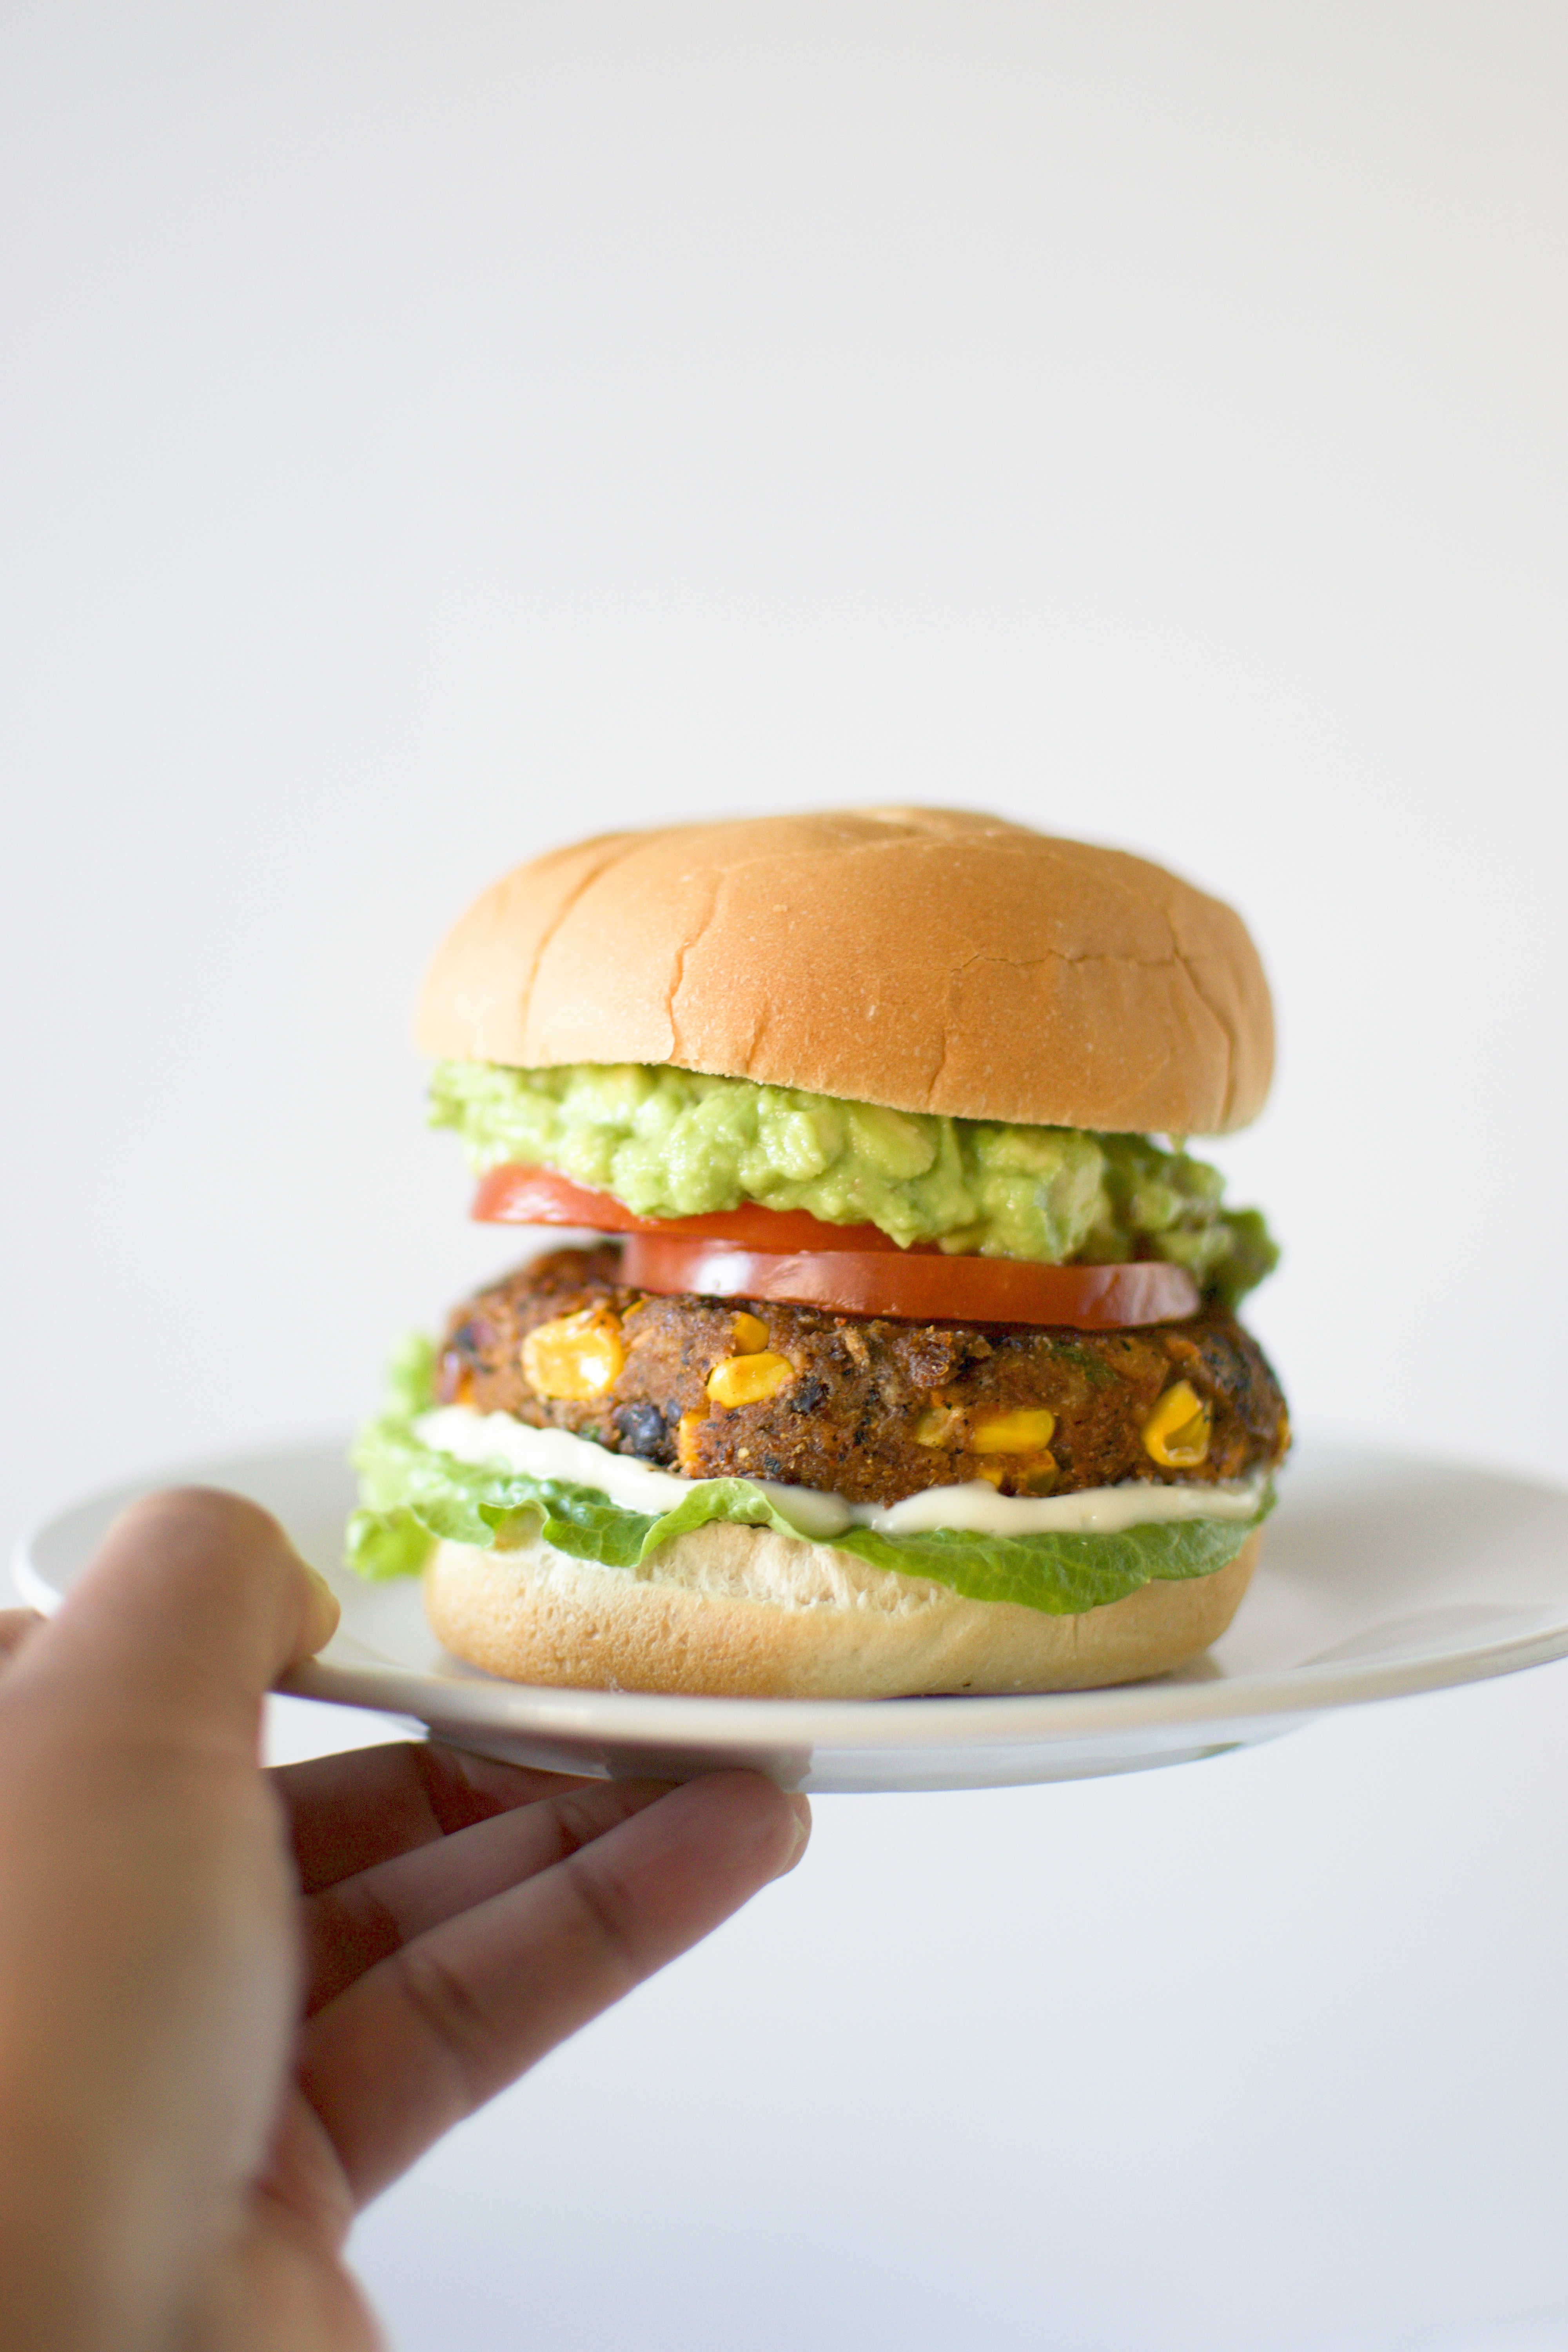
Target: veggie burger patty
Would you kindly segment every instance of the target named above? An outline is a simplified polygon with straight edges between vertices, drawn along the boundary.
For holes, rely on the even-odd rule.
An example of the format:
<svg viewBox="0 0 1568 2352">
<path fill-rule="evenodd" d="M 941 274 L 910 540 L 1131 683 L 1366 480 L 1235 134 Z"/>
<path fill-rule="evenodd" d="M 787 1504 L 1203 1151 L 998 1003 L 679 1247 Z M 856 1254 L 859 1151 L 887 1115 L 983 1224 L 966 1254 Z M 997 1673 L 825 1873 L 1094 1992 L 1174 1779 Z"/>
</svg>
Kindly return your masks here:
<svg viewBox="0 0 1568 2352">
<path fill-rule="evenodd" d="M 478 1294 L 452 1315 L 439 1357 L 441 1401 L 508 1414 L 531 1426 L 561 1428 L 695 1478 L 762 1477 L 883 1505 L 927 1488 L 985 1478 L 1005 1495 L 1037 1496 L 1115 1485 L 1128 1479 L 1209 1484 L 1279 1465 L 1289 1443 L 1285 1401 L 1260 1347 L 1229 1313 L 1215 1306 L 1181 1323 L 1106 1332 L 883 1320 L 788 1305 L 645 1294 L 622 1283 L 617 1245 L 552 1251 Z"/>
</svg>

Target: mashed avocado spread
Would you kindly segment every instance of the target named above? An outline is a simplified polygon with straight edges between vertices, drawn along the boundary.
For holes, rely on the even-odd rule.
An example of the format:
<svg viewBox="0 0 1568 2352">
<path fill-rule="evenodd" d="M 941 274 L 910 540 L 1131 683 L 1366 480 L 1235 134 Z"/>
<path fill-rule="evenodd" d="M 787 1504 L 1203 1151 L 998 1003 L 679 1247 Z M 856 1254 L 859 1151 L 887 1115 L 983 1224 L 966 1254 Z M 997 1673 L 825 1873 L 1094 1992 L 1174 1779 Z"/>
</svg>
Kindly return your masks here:
<svg viewBox="0 0 1568 2352">
<path fill-rule="evenodd" d="M 1213 1167 L 1140 1136 L 1013 1125 L 908 1112 L 668 1066 L 575 1066 L 532 1071 L 472 1061 L 438 1064 L 432 1083 L 432 1124 L 456 1129 L 477 1172 L 505 1163 L 549 1167 L 584 1186 L 608 1192 L 638 1216 L 676 1217 L 731 1210 L 748 1201 L 776 1209 L 802 1209 L 831 1223 L 872 1223 L 900 1244 L 934 1241 L 949 1252 L 1043 1261 L 1114 1263 L 1145 1253 L 1187 1266 L 1206 1291 L 1232 1304 L 1272 1269 L 1279 1254 L 1259 1213 L 1223 1208 L 1223 1179 Z"/>
</svg>

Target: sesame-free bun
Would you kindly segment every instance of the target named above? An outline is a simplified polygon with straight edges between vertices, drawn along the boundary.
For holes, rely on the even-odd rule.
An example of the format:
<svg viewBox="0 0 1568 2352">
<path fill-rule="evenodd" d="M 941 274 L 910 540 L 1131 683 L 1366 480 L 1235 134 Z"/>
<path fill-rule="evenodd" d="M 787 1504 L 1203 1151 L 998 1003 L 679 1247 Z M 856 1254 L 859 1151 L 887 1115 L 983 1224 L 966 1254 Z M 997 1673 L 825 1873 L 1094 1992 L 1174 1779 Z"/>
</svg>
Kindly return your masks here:
<svg viewBox="0 0 1568 2352">
<path fill-rule="evenodd" d="M 1016 1603 L 967 1601 L 938 1582 L 879 1569 L 831 1547 L 734 1523 L 711 1521 L 661 1546 L 637 1572 L 605 1568 L 562 1554 L 536 1535 L 514 1549 L 487 1550 L 443 1542 L 426 1570 L 426 1608 L 438 1638 L 455 1655 L 505 1679 L 535 1685 L 756 1697 L 872 1698 L 941 1693 L 999 1694 L 1089 1687 L 1149 1678 L 1196 1656 L 1226 1630 L 1248 1586 L 1259 1544 L 1256 1533 L 1231 1564 L 1200 1579 L 1151 1582 L 1118 1602 L 1058 1616 Z"/>
<path fill-rule="evenodd" d="M 1273 1034 L 1268 990 L 1255 947 L 1236 913 L 1157 866 L 1121 852 L 1051 838 L 993 816 L 901 807 L 738 820 L 601 836 L 520 866 L 479 898 L 439 949 L 418 1003 L 416 1044 L 430 1055 L 535 1068 L 577 1063 L 672 1065 L 916 1111 L 1109 1130 L 1215 1135 L 1246 1125 L 1261 1108 L 1272 1072 Z"/>
</svg>

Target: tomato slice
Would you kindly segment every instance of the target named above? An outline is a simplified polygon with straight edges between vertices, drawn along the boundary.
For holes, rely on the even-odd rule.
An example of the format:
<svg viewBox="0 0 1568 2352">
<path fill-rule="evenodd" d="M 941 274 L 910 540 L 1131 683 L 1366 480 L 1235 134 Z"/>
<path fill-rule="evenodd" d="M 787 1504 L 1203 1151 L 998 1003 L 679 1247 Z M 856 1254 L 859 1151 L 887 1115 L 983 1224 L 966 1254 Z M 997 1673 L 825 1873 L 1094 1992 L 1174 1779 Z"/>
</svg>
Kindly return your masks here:
<svg viewBox="0 0 1568 2352">
<path fill-rule="evenodd" d="M 1027 1261 L 910 1251 L 768 1253 L 744 1248 L 722 1239 L 679 1239 L 664 1234 L 635 1234 L 626 1243 L 623 1277 L 630 1286 L 660 1295 L 684 1293 L 806 1305 L 853 1314 L 907 1319 L 1063 1326 L 1084 1329 L 1128 1328 L 1184 1318 L 1198 1311 L 1199 1287 L 1187 1269 L 1156 1260 L 1109 1265 L 1051 1265 Z"/>
<path fill-rule="evenodd" d="M 1111 1265 L 1049 1265 L 1029 1261 L 944 1255 L 932 1244 L 902 1248 L 873 1224 L 834 1225 L 801 1211 L 776 1211 L 748 1202 L 732 1211 L 674 1219 L 640 1219 L 608 1193 L 579 1186 L 550 1170 L 505 1165 L 481 1179 L 472 1212 L 477 1221 L 583 1228 L 627 1236 L 623 1278 L 647 1292 L 756 1298 L 898 1319 L 1057 1325 L 1087 1329 L 1126 1328 L 1186 1318 L 1201 1305 L 1199 1288 L 1187 1270 L 1157 1260 Z"/>
<path fill-rule="evenodd" d="M 471 1214 L 476 1221 L 535 1225 L 559 1224 L 609 1233 L 692 1238 L 721 1238 L 765 1252 L 839 1251 L 900 1253 L 900 1245 L 873 1224 L 835 1225 L 803 1211 L 779 1211 L 747 1202 L 733 1210 L 675 1219 L 640 1219 L 608 1193 L 583 1187 L 550 1170 L 510 1165 L 492 1170 L 480 1180 Z"/>
</svg>

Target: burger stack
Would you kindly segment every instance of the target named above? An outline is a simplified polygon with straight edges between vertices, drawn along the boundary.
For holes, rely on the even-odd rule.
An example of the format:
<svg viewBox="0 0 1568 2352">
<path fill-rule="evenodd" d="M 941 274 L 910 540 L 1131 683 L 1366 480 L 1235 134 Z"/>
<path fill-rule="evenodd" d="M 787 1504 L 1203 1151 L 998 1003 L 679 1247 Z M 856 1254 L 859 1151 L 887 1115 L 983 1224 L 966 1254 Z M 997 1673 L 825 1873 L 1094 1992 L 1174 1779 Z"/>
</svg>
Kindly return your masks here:
<svg viewBox="0 0 1568 2352">
<path fill-rule="evenodd" d="M 435 1060 L 433 1117 L 458 1133 L 478 1178 L 477 1217 L 535 1229 L 534 1255 L 456 1309 L 439 1340 L 404 1350 L 384 1414 L 362 1434 L 352 1557 L 365 1574 L 422 1573 L 431 1622 L 458 1657 L 516 1682 L 724 1695 L 846 1697 L 1050 1690 L 1142 1678 L 1184 1664 L 1223 1633 L 1245 1594 L 1289 1434 L 1282 1394 L 1235 1308 L 1277 1255 L 1260 1215 L 1227 1207 L 1220 1178 L 1185 1142 L 1240 1128 L 1262 1108 L 1273 1062 L 1270 999 L 1255 948 L 1234 912 L 1155 865 L 975 814 L 911 808 L 746 820 L 600 836 L 508 874 L 465 915 L 437 954 L 418 1005 L 416 1041 Z"/>
</svg>

